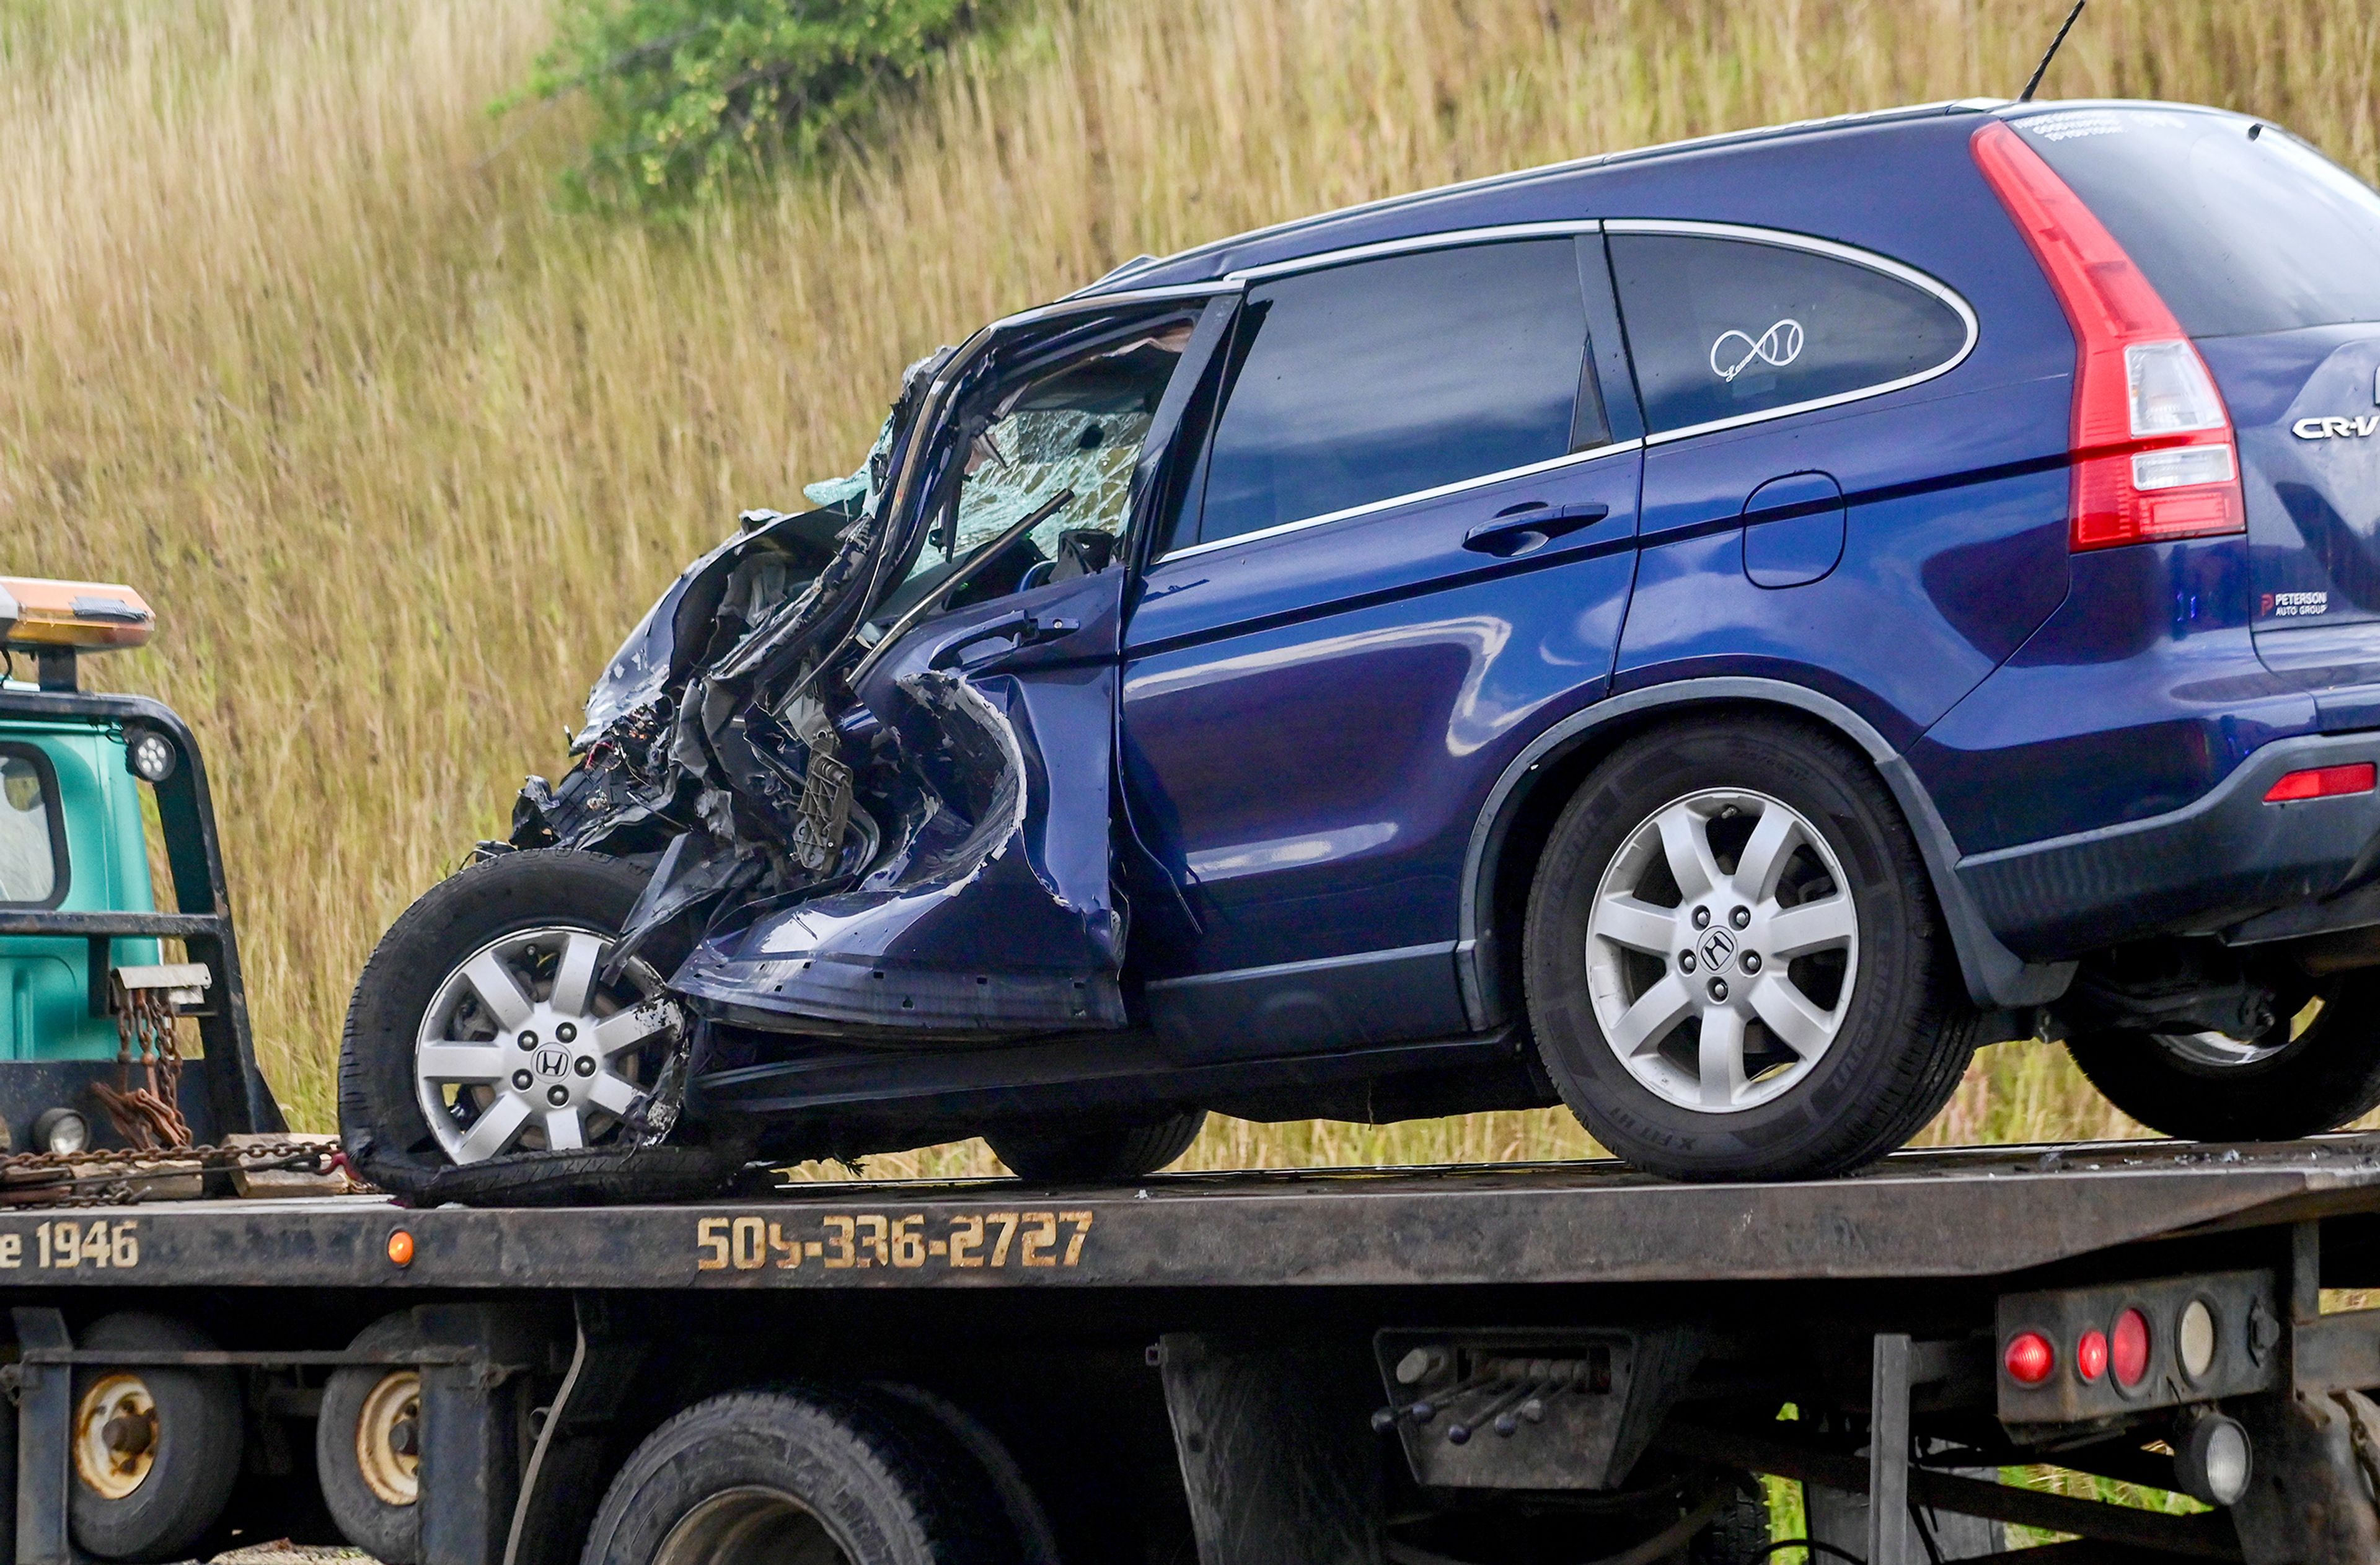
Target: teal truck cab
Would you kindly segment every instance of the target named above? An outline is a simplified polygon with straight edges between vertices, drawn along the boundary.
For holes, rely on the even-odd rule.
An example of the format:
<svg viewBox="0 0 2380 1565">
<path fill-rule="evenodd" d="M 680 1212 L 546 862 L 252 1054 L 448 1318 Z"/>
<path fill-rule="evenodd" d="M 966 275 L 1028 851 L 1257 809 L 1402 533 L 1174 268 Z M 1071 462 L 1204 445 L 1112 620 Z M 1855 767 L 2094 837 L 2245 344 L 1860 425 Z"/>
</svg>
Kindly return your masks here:
<svg viewBox="0 0 2380 1565">
<path fill-rule="evenodd" d="M 200 1056 L 181 1074 L 178 1107 L 196 1139 L 284 1129 L 280 1112 L 256 1067 L 212 809 L 199 752 L 188 728 L 169 708 L 142 697 L 82 692 L 77 673 L 82 655 L 145 643 L 155 619 L 139 594 L 122 586 L 0 577 L 0 642 L 8 657 L 0 685 L 0 1123 L 10 1149 L 69 1152 L 123 1143 L 91 1090 L 95 1082 L 119 1086 L 118 994 L 170 985 L 179 1011 L 196 1017 Z M 168 886 L 154 884 L 143 800 L 152 800 Z M 169 963 L 166 941 L 180 944 L 180 961 Z M 13 677 L 30 661 L 33 681 Z"/>
</svg>

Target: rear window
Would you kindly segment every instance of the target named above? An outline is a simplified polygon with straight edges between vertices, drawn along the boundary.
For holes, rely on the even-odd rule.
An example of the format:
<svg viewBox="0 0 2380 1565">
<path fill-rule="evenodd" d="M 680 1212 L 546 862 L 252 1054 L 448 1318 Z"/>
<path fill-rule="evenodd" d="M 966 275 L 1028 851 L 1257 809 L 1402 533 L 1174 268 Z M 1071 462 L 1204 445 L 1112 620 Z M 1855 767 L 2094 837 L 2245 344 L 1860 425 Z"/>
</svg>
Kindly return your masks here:
<svg viewBox="0 0 2380 1565">
<path fill-rule="evenodd" d="M 2193 337 L 2247 334 L 2380 319 L 2380 194 L 2285 130 L 2238 117 L 2178 110 L 2119 107 L 2057 111 L 2011 121 L 2124 247 Z"/>
<path fill-rule="evenodd" d="M 1647 424 L 1657 434 L 1772 413 L 1885 387 L 1938 370 L 1963 354 L 1970 337 L 1965 319 L 1936 294 L 1864 263 L 1797 248 L 1705 235 L 1619 231 L 1609 237 L 1611 263 Z"/>
</svg>

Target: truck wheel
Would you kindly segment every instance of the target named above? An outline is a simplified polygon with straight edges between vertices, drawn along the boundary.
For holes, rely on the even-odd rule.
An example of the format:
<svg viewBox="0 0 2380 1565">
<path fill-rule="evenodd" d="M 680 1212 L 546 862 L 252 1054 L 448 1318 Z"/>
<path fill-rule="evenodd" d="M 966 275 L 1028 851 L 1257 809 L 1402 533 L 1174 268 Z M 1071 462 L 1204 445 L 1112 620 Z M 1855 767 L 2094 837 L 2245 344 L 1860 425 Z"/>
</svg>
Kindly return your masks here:
<svg viewBox="0 0 2380 1565">
<path fill-rule="evenodd" d="M 1001 1535 L 1001 1502 L 964 1450 L 925 1413 L 897 1402 L 808 1389 L 730 1393 L 698 1403 L 662 1425 L 638 1448 L 609 1488 L 592 1526 L 580 1565 L 1015 1565 L 1016 1545 Z"/>
<path fill-rule="evenodd" d="M 1087 1131 L 1043 1126 L 1013 1126 L 985 1132 L 985 1140 L 1002 1162 L 1019 1178 L 1037 1182 L 1107 1182 L 1135 1179 L 1169 1166 L 1187 1151 L 1203 1128 L 1208 1113 L 1202 1110 L 1182 1112 L 1150 1124 Z"/>
<path fill-rule="evenodd" d="M 1920 856 L 1890 800 L 1862 758 L 1796 725 L 1740 720 L 1664 729 L 1626 745 L 1594 771 L 1556 821 L 1532 888 L 1524 935 L 1524 983 L 1530 1018 L 1546 1066 L 1564 1099 L 1606 1148 L 1642 1170 L 1690 1179 L 1815 1179 L 1852 1170 L 1900 1146 L 1947 1102 L 1973 1052 L 1973 1018 Z"/>
<path fill-rule="evenodd" d="M 722 1150 L 677 1144 L 630 1149 L 624 1122 L 676 1040 L 654 966 L 637 959 L 609 984 L 596 978 L 648 877 L 633 865 L 588 852 L 540 850 L 504 854 L 465 869 L 425 892 L 388 929 L 358 979 L 347 1017 L 340 1070 L 340 1122 L 346 1147 L 368 1178 L 409 1199 L 521 1205 L 681 1198 L 710 1194 L 735 1172 L 735 1160 Z"/>
<path fill-rule="evenodd" d="M 347 1541 L 385 1565 L 418 1565 L 420 1558 L 419 1493 L 420 1374 L 417 1368 L 353 1365 L 334 1371 L 326 1386 L 317 1424 L 316 1460 L 321 1488 L 329 1511 Z M 352 1341 L 351 1353 L 396 1352 L 427 1345 L 409 1311 L 375 1320 Z"/>
<path fill-rule="evenodd" d="M 2331 980 L 2260 1037 L 2243 1042 L 2219 1033 L 2162 1034 L 2112 1029 L 2072 1037 L 2067 1047 L 2077 1066 L 2110 1102 L 2133 1119 L 2164 1134 L 2196 1141 L 2279 1141 L 2340 1128 L 2380 1105 L 2380 973 L 2361 970 Z"/>
<path fill-rule="evenodd" d="M 73 1376 L 72 1473 L 68 1516 L 73 1539 L 84 1551 L 105 1559 L 144 1561 L 184 1558 L 220 1517 L 240 1468 L 243 1424 L 240 1395 L 231 1370 L 139 1365 L 114 1369 L 103 1365 L 79 1366 Z M 128 1311 L 103 1317 L 82 1334 L 79 1348 L 139 1353 L 207 1351 L 217 1346 L 204 1333 L 178 1320 Z"/>
</svg>

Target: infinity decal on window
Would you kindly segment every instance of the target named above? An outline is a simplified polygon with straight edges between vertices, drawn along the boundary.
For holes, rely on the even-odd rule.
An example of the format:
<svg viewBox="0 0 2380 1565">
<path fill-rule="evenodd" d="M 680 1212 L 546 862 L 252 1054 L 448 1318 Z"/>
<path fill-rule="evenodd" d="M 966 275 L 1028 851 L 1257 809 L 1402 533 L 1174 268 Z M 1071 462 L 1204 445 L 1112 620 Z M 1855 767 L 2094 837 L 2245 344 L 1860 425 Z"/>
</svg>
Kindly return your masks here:
<svg viewBox="0 0 2380 1565">
<path fill-rule="evenodd" d="M 1805 342 L 1803 329 L 1799 321 L 1787 317 L 1774 323 L 1756 340 L 1742 331 L 1730 330 L 1721 334 L 1711 346 L 1709 358 L 1711 370 L 1725 382 L 1731 382 L 1756 359 L 1778 369 L 1789 365 L 1798 358 Z M 1730 350 L 1730 342 L 1742 345 L 1742 353 L 1731 365 L 1721 367 L 1721 352 Z"/>
</svg>

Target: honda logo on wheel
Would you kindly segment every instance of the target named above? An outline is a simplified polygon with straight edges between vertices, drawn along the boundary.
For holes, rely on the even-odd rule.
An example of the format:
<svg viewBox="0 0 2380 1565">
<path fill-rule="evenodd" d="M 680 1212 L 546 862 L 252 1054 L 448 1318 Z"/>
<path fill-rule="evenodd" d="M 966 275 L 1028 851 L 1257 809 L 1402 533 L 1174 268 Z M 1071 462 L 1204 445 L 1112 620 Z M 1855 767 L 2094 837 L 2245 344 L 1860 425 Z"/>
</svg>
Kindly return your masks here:
<svg viewBox="0 0 2380 1565">
<path fill-rule="evenodd" d="M 1703 937 L 1699 944 L 1699 952 L 1706 965 L 1715 971 L 1724 967 L 1734 953 L 1735 941 L 1731 934 L 1724 928 L 1712 928 Z"/>
<path fill-rule="evenodd" d="M 536 1056 L 535 1063 L 538 1074 L 550 1077 L 559 1077 L 565 1074 L 568 1068 L 568 1056 L 563 1049 L 550 1047 L 540 1049 Z"/>
</svg>

